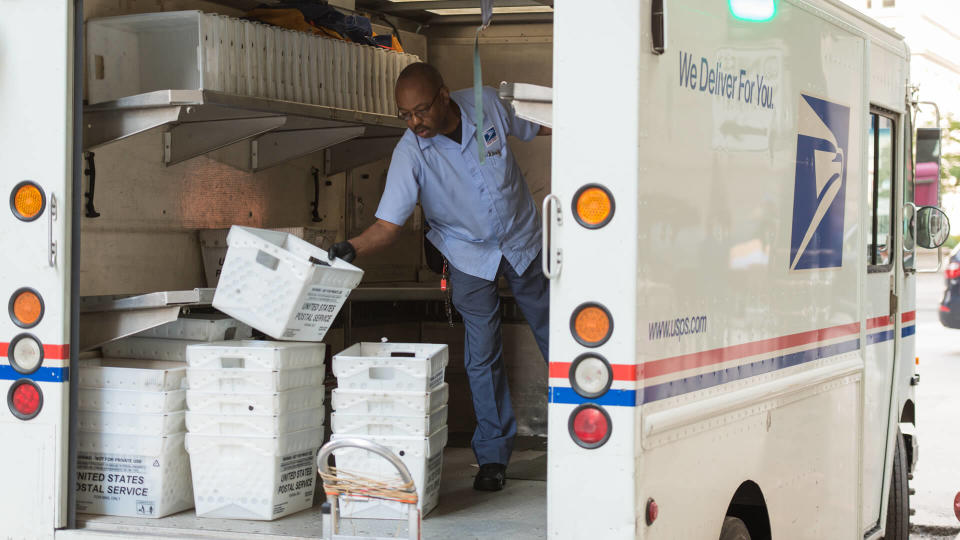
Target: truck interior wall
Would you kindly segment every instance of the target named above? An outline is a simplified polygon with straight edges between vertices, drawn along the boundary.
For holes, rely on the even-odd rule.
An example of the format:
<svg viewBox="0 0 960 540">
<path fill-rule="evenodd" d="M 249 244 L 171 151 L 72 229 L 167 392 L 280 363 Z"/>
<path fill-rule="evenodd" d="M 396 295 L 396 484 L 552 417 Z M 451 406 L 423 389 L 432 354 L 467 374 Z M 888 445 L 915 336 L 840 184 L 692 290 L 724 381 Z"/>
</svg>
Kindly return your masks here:
<svg viewBox="0 0 960 540">
<path fill-rule="evenodd" d="M 224 228 L 235 224 L 257 227 L 318 226 L 342 237 L 344 214 L 345 174 L 331 175 L 329 187 L 322 181 L 319 213 L 323 222 L 312 223 L 309 204 L 313 196 L 312 166 L 322 167 L 322 154 L 315 154 L 257 173 L 246 173 L 202 156 L 168 167 L 161 165 L 161 130 L 153 130 L 94 150 L 97 169 L 95 203 L 100 218 L 82 218 L 80 292 L 81 296 L 190 289 L 205 286 L 198 230 Z"/>
</svg>

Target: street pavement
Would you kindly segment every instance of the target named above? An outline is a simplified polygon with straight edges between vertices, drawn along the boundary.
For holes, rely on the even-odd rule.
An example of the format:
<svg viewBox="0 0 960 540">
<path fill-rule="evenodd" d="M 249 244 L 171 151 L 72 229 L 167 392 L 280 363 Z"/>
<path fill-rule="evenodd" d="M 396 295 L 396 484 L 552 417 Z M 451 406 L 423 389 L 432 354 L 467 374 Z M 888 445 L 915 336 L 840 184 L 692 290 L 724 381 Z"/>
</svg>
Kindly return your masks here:
<svg viewBox="0 0 960 540">
<path fill-rule="evenodd" d="M 911 519 L 911 539 L 960 539 L 960 523 L 954 514 L 952 505 L 955 496 L 960 489 L 960 469 L 958 447 L 960 431 L 957 420 L 960 415 L 960 331 L 943 327 L 939 321 L 939 303 L 944 290 L 943 272 L 935 274 L 918 274 L 916 351 L 919 361 L 920 384 L 917 388 L 917 404 L 916 408 L 917 434 L 920 447 L 918 464 L 910 485 L 917 491 L 911 498 L 911 507 L 917 511 Z"/>
</svg>

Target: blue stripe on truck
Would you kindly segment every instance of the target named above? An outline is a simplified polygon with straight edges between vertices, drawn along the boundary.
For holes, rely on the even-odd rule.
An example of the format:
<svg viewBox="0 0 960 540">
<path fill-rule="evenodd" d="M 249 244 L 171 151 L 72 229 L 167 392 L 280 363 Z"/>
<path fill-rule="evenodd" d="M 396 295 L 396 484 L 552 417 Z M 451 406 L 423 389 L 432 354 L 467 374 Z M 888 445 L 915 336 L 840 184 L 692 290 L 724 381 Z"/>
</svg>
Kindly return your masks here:
<svg viewBox="0 0 960 540">
<path fill-rule="evenodd" d="M 18 372 L 9 365 L 0 365 L 0 380 L 12 380 L 27 379 L 36 382 L 65 382 L 69 380 L 69 367 L 42 367 L 35 372 L 30 374 L 23 374 Z"/>
<path fill-rule="evenodd" d="M 636 406 L 637 390 L 622 390 L 612 389 L 602 396 L 598 398 L 592 399 L 585 398 L 576 393 L 571 387 L 550 387 L 549 392 L 549 402 L 554 403 L 574 404 L 591 403 L 608 406 Z"/>
</svg>

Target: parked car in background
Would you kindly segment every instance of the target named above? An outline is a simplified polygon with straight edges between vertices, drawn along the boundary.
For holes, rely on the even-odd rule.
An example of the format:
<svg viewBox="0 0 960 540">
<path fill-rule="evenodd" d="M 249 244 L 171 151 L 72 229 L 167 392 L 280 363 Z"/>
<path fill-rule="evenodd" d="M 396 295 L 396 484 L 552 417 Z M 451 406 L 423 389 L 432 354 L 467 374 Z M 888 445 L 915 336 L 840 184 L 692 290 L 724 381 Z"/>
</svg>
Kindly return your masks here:
<svg viewBox="0 0 960 540">
<path fill-rule="evenodd" d="M 945 277 L 945 291 L 940 306 L 939 314 L 941 323 L 947 327 L 960 329 L 960 244 L 959 244 L 951 250 L 944 273 Z"/>
</svg>

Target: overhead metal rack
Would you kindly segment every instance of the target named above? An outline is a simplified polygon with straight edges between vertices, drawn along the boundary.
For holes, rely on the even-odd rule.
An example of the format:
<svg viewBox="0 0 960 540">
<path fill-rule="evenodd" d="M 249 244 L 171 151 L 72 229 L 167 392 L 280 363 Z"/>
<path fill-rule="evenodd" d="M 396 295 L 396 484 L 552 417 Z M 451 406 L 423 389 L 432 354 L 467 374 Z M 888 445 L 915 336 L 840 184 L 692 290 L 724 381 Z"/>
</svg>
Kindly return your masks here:
<svg viewBox="0 0 960 540">
<path fill-rule="evenodd" d="M 156 128 L 163 128 L 162 147 L 163 164 L 172 165 L 200 155 L 205 155 L 239 169 L 251 172 L 265 169 L 320 150 L 333 149 L 324 173 L 331 174 L 356 165 L 358 159 L 367 162 L 388 156 L 406 125 L 393 116 L 271 99 L 235 95 L 205 90 L 160 90 L 85 107 L 83 147 L 88 150 Z"/>
<path fill-rule="evenodd" d="M 166 291 L 130 296 L 89 296 L 80 298 L 80 351 L 89 350 L 114 340 L 124 337 L 176 320 L 182 309 L 209 307 L 212 303 L 215 290 L 210 287 L 182 291 Z"/>
</svg>

